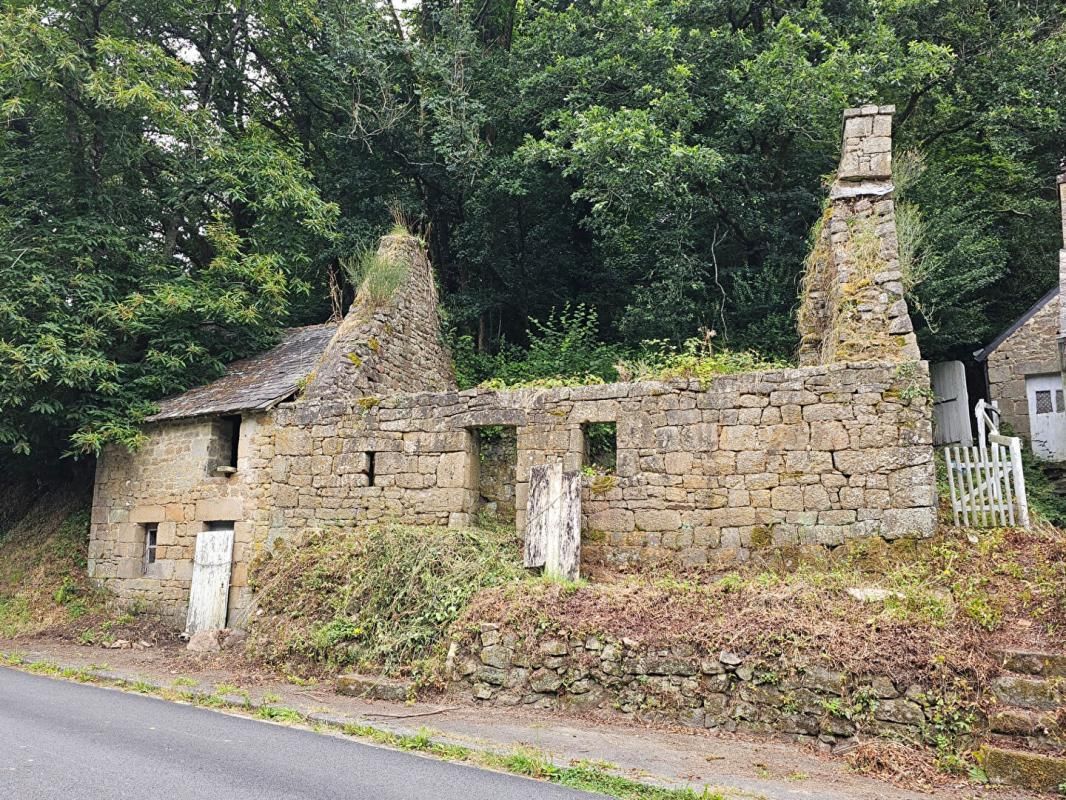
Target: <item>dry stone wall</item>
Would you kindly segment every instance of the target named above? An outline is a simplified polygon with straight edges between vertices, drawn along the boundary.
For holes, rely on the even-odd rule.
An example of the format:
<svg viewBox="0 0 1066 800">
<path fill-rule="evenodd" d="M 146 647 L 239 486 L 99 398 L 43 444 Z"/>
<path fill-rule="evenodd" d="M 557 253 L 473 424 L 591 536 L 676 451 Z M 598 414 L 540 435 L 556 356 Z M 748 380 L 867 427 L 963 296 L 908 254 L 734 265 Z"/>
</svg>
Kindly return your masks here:
<svg viewBox="0 0 1066 800">
<path fill-rule="evenodd" d="M 316 403 L 298 402 L 277 409 L 272 442 L 260 456 L 271 464 L 270 516 L 264 532 L 268 539 L 295 536 L 308 529 L 394 519 L 417 524 L 468 524 L 477 506 L 480 482 L 474 430 L 479 426 L 504 425 L 517 427 L 516 497 L 519 529 L 523 527 L 530 468 L 559 457 L 567 470 L 581 468 L 584 455 L 583 425 L 592 421 L 617 423 L 617 468 L 612 478 L 591 481 L 584 498 L 586 557 L 615 563 L 659 560 L 688 565 L 747 558 L 752 548 L 810 544 L 837 545 L 849 537 L 927 535 L 935 529 L 935 495 L 927 373 L 923 363 L 839 365 L 721 377 L 705 387 L 694 381 L 600 385 L 539 390 L 446 392 Z M 373 458 L 373 485 L 367 468 Z"/>
<path fill-rule="evenodd" d="M 609 638 L 595 635 L 576 636 L 563 631 L 550 631 L 536 641 L 522 640 L 512 629 L 484 622 L 460 644 L 447 666 L 451 680 L 476 700 L 491 705 L 559 709 L 598 709 L 646 722 L 678 722 L 692 727 L 756 733 L 774 733 L 829 749 L 851 749 L 859 735 L 875 735 L 920 742 L 931 734 L 936 708 L 920 685 L 896 683 L 890 675 L 853 676 L 808 663 L 768 666 L 745 654 L 728 651 L 701 653 L 689 644 L 659 649 L 634 640 Z"/>
</svg>

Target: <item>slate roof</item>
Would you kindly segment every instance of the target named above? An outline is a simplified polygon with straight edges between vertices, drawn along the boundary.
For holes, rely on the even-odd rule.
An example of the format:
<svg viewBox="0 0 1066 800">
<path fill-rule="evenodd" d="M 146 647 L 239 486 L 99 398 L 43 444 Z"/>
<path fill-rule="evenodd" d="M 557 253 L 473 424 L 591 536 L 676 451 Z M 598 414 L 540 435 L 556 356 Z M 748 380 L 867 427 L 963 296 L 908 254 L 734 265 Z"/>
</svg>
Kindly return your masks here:
<svg viewBox="0 0 1066 800">
<path fill-rule="evenodd" d="M 160 412 L 147 418 L 148 422 L 267 409 L 293 393 L 301 380 L 309 374 L 336 331 L 336 324 L 329 323 L 288 329 L 279 344 L 270 350 L 228 365 L 225 375 L 210 383 L 160 401 Z"/>
<path fill-rule="evenodd" d="M 983 361 L 1005 341 L 1016 332 L 1052 300 L 1059 295 L 1059 287 L 1055 286 L 1050 290 L 1010 326 L 996 337 L 993 341 L 980 350 L 974 352 L 974 356 L 977 361 Z"/>
</svg>

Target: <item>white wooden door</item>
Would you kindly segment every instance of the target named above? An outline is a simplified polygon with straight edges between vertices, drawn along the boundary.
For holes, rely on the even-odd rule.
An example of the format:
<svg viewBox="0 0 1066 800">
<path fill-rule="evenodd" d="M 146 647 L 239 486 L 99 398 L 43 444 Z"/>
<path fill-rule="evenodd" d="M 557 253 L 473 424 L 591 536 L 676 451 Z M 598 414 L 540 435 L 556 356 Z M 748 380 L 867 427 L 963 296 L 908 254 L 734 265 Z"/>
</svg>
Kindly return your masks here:
<svg viewBox="0 0 1066 800">
<path fill-rule="evenodd" d="M 218 630 L 226 627 L 226 621 L 231 573 L 234 532 L 231 528 L 202 531 L 197 536 L 186 630 L 190 635 L 205 630 Z"/>
<path fill-rule="evenodd" d="M 1066 403 L 1064 403 L 1061 374 L 1047 374 L 1027 377 L 1026 382 L 1030 421 L 1031 445 L 1034 453 L 1038 458 L 1051 461 L 1066 461 Z"/>
<path fill-rule="evenodd" d="M 970 421 L 970 407 L 968 397 L 965 368 L 961 361 L 940 362 L 931 366 L 931 379 L 934 396 L 934 445 L 957 444 L 969 447 L 973 442 Z"/>
</svg>

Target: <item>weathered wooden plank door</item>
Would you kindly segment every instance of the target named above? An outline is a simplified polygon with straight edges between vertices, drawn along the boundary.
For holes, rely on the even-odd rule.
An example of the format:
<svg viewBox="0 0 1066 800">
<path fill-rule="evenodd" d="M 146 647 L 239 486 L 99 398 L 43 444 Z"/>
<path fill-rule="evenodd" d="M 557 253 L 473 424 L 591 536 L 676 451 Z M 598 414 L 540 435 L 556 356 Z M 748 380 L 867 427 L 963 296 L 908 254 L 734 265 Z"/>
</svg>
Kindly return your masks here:
<svg viewBox="0 0 1066 800">
<path fill-rule="evenodd" d="M 563 472 L 561 462 L 557 462 L 531 467 L 525 542 L 525 566 L 530 568 L 543 566 L 545 576 L 577 581 L 580 572 L 581 478 L 579 471 Z"/>
<path fill-rule="evenodd" d="M 931 366 L 931 378 L 934 395 L 934 443 L 938 445 L 955 444 L 969 446 L 973 444 L 970 420 L 970 413 L 965 368 L 961 361 L 940 362 Z"/>
<path fill-rule="evenodd" d="M 205 630 L 218 630 L 225 627 L 231 574 L 234 532 L 231 528 L 202 531 L 197 536 L 186 630 L 190 635 Z"/>
</svg>

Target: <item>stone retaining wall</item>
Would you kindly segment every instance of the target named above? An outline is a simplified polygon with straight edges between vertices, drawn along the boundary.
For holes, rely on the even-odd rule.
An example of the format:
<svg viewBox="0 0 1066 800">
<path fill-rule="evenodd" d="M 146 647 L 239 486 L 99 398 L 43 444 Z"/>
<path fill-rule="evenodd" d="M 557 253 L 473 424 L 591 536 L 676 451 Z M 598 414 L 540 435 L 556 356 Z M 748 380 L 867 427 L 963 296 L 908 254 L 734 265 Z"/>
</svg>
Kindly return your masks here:
<svg viewBox="0 0 1066 800">
<path fill-rule="evenodd" d="M 898 684 L 889 676 L 850 676 L 813 664 L 770 669 L 740 653 L 724 651 L 711 654 L 699 654 L 690 645 L 656 649 L 631 640 L 615 640 L 594 636 L 572 636 L 549 632 L 536 642 L 522 641 L 515 632 L 485 622 L 452 654 L 447 669 L 458 690 L 490 705 L 561 709 L 598 709 L 649 722 L 676 722 L 693 727 L 757 733 L 774 733 L 834 750 L 852 745 L 857 734 L 886 736 L 920 742 L 932 733 L 932 702 L 921 686 Z"/>
</svg>

